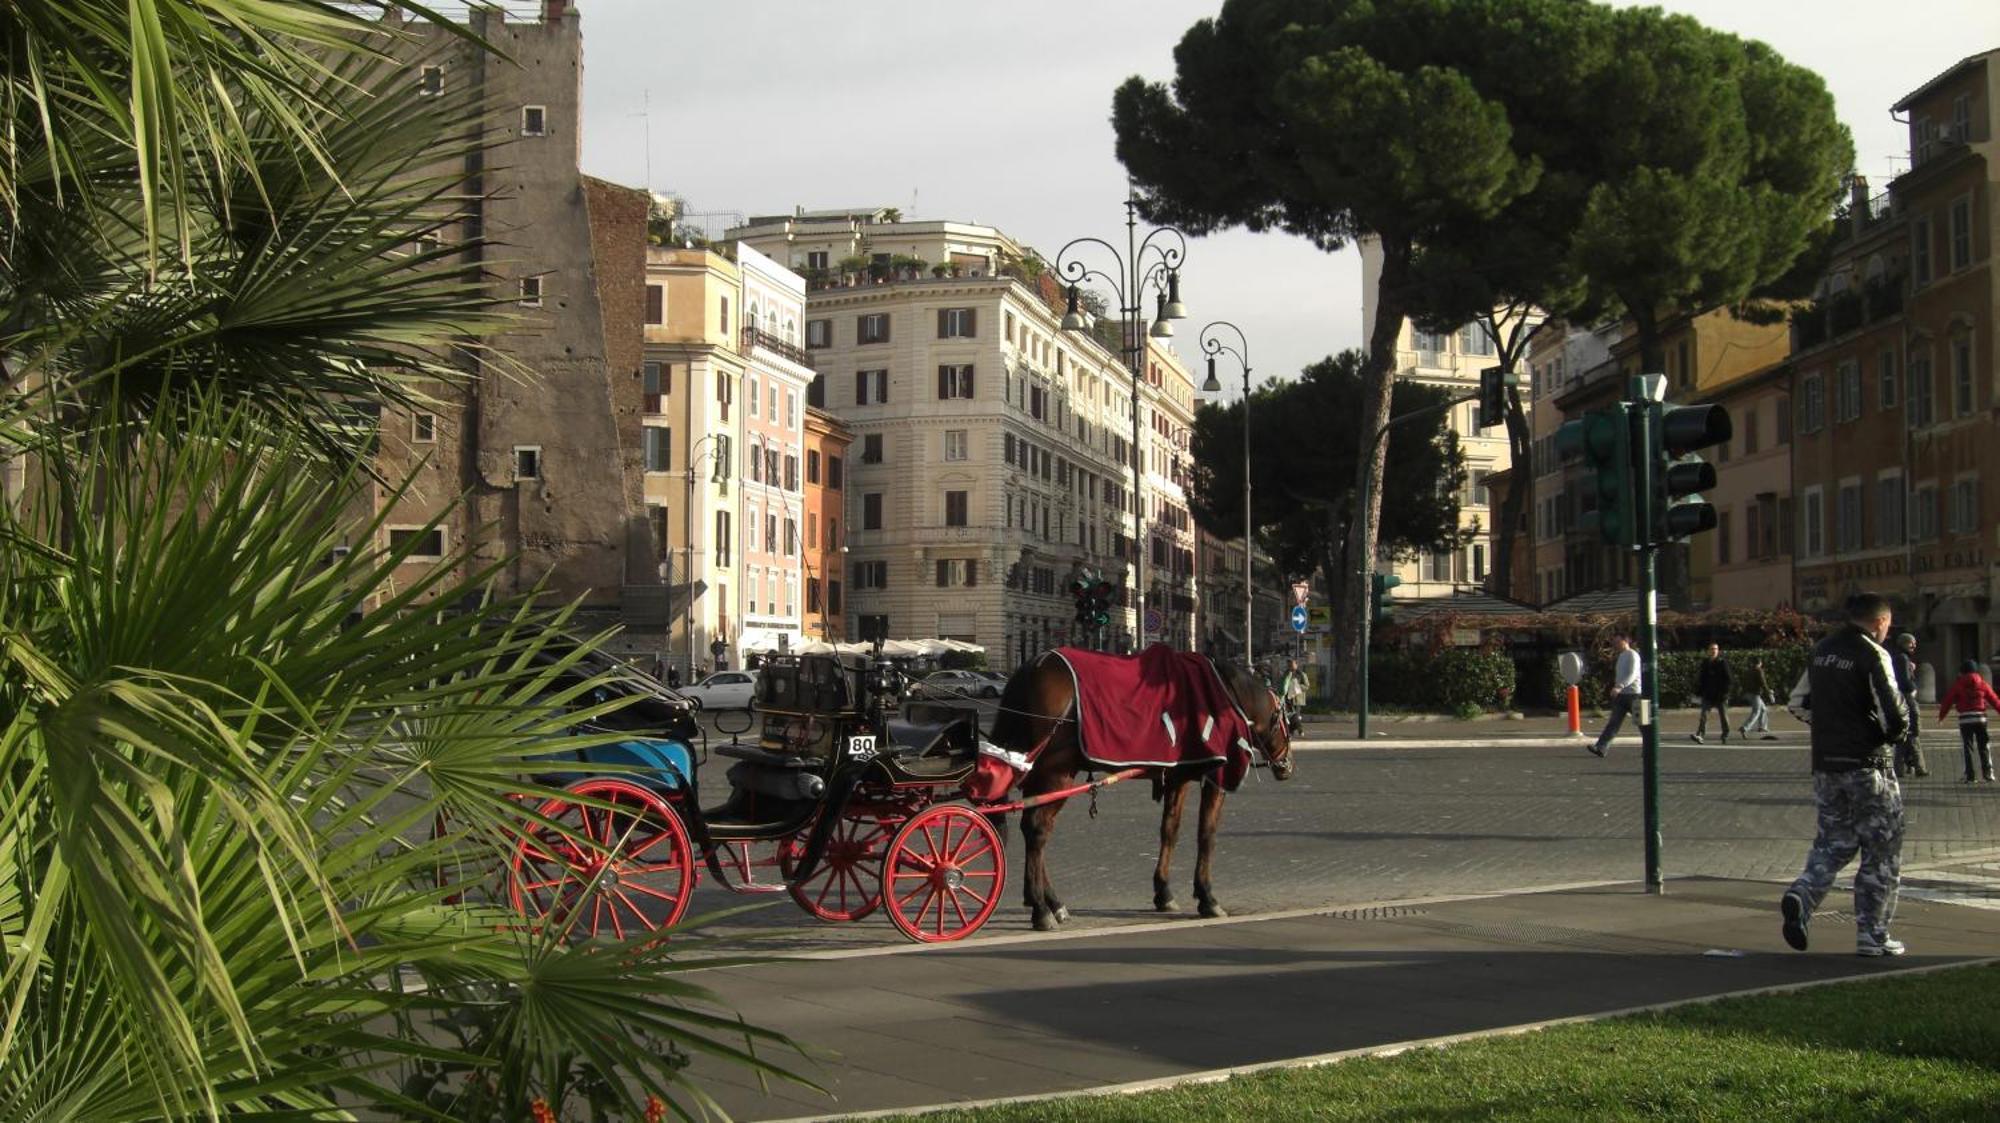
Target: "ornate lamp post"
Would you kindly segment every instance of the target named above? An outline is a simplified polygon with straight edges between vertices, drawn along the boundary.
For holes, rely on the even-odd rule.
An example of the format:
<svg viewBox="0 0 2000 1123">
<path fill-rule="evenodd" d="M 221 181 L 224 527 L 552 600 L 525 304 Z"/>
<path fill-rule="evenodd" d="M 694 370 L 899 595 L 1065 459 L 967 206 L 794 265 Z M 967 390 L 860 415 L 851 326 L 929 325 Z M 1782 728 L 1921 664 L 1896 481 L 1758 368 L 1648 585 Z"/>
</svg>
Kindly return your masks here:
<svg viewBox="0 0 2000 1123">
<path fill-rule="evenodd" d="M 1243 383 L 1243 416 L 1244 596 L 1244 661 L 1247 666 L 1254 665 L 1252 633 L 1253 621 L 1253 527 L 1251 506 L 1250 413 L 1251 366 L 1249 362 L 1247 340 L 1239 327 L 1230 322 L 1217 320 L 1201 328 L 1199 341 L 1207 357 L 1207 376 L 1202 388 L 1203 393 L 1219 393 L 1222 388 L 1216 373 L 1216 357 L 1225 352 L 1236 359 L 1241 367 Z M 1225 329 L 1235 334 L 1236 346 L 1229 345 L 1218 330 Z"/>
<path fill-rule="evenodd" d="M 1138 237 L 1136 197 L 1127 192 L 1127 248 L 1122 256 L 1112 243 L 1093 237 L 1076 238 L 1064 245 L 1057 255 L 1056 269 L 1067 284 L 1067 308 L 1060 327 L 1069 332 L 1087 331 L 1091 321 L 1079 306 L 1079 283 L 1094 278 L 1111 285 L 1117 298 L 1121 317 L 1121 352 L 1127 363 L 1131 379 L 1131 465 L 1134 532 L 1137 648 L 1144 649 L 1146 634 L 1146 567 L 1149 543 L 1145 531 L 1141 423 L 1146 337 L 1171 338 L 1172 322 L 1187 316 L 1179 294 L 1179 266 L 1186 252 L 1185 236 L 1175 227 L 1160 227 Z M 1109 255 L 1114 271 L 1092 267 L 1072 253 L 1086 246 L 1096 246 Z M 1143 325 L 1143 298 L 1148 287 L 1156 293 L 1157 311 L 1149 330 Z"/>
</svg>

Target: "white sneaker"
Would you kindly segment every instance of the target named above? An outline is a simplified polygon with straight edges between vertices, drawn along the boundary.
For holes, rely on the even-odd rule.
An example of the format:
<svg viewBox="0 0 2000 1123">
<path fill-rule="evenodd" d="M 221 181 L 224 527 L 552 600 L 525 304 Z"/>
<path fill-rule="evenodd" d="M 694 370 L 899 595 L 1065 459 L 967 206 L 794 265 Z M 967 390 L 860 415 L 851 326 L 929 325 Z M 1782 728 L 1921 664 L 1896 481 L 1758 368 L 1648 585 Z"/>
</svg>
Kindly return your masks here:
<svg viewBox="0 0 2000 1123">
<path fill-rule="evenodd" d="M 1878 938 L 1867 934 L 1858 935 L 1856 954 L 1863 957 L 1901 956 L 1906 953 L 1906 946 L 1900 941 L 1886 935 Z"/>
</svg>

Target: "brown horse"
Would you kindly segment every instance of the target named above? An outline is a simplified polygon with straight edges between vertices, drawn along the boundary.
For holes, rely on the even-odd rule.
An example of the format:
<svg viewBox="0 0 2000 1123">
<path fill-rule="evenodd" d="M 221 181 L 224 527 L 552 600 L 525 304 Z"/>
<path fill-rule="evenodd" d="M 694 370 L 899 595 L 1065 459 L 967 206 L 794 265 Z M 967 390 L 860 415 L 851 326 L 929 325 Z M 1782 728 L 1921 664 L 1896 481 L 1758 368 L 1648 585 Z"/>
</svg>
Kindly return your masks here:
<svg viewBox="0 0 2000 1123">
<path fill-rule="evenodd" d="M 1020 788 L 1024 799 L 1072 787 L 1077 773 L 1093 767 L 1084 758 L 1079 742 L 1074 680 L 1061 661 L 1045 656 L 1013 674 L 1005 688 L 990 736 L 995 745 L 1023 753 L 1042 746 Z M 1225 794 L 1217 764 L 1164 767 L 1153 770 L 1154 797 L 1163 803 L 1159 854 L 1154 875 L 1154 908 L 1162 913 L 1178 910 L 1169 885 L 1170 865 L 1191 780 L 1202 782 L 1194 890 L 1202 917 L 1227 916 L 1210 887 L 1211 862 Z M 1289 780 L 1295 768 L 1278 698 L 1255 677 L 1230 663 L 1214 662 L 1223 684 L 1251 723 L 1253 742 L 1269 761 L 1276 779 Z M 1065 799 L 1025 810 L 1021 819 L 1026 848 L 1024 899 L 1037 930 L 1052 931 L 1070 915 L 1051 889 L 1044 851 Z"/>
</svg>

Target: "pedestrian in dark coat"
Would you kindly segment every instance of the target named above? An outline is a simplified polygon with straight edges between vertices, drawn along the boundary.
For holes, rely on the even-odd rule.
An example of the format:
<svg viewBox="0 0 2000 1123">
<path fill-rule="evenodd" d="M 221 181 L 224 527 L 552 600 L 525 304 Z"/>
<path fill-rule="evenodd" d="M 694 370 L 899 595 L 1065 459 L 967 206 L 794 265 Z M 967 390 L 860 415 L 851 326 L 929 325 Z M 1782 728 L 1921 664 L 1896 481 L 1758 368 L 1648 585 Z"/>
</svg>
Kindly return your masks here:
<svg viewBox="0 0 2000 1123">
<path fill-rule="evenodd" d="M 1727 711 L 1727 702 L 1733 686 L 1732 674 L 1727 662 L 1721 657 L 1719 645 L 1711 643 L 1707 650 L 1707 656 L 1700 668 L 1697 685 L 1697 693 L 1701 706 L 1697 731 L 1689 736 L 1695 743 L 1705 743 L 1706 721 L 1711 708 L 1718 713 L 1722 743 L 1728 743 L 1730 727 Z"/>
<path fill-rule="evenodd" d="M 1929 772 L 1923 761 L 1919 745 L 1919 710 L 1917 705 L 1918 667 L 1914 657 L 1917 649 L 1917 638 L 1909 633 L 1901 633 L 1896 638 L 1896 647 L 1892 662 L 1897 675 L 1898 689 L 1903 695 L 1910 718 L 1903 740 L 1897 747 L 1894 764 L 1897 775 L 1913 775 L 1920 778 L 1928 776 Z"/>
<path fill-rule="evenodd" d="M 1761 733 L 1764 740 L 1777 740 L 1776 734 L 1771 733 L 1769 723 L 1769 686 L 1762 659 L 1755 659 L 1745 678 L 1745 690 L 1750 700 L 1751 713 L 1739 730 L 1740 734 L 1747 739 L 1753 731 Z"/>
</svg>

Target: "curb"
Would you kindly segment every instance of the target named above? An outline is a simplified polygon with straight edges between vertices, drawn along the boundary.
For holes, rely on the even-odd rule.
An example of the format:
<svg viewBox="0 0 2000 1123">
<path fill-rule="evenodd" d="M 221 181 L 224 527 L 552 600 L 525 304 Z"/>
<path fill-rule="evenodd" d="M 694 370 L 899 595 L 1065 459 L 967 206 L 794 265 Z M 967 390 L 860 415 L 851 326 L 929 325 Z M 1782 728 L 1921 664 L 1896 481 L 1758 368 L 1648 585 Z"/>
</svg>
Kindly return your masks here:
<svg viewBox="0 0 2000 1123">
<path fill-rule="evenodd" d="M 770 1123 L 828 1123 L 932 1114 L 1062 1100 L 1139 1094 L 1185 1086 L 1214 1083 L 1273 1070 L 1313 1068 L 1364 1058 L 1392 1056 L 1420 1049 L 1441 1048 L 1485 1039 L 1525 1035 L 1546 1029 L 1707 1004 L 1735 998 L 1783 994 L 1892 976 L 1916 976 L 1940 971 L 2000 964 L 2000 955 L 1848 976 L 1732 991 L 1706 996 L 1435 1037 L 1402 1041 L 1329 1053 L 1189 1073 L 1176 1076 L 1057 1092 L 851 1113 L 790 1117 Z"/>
</svg>

